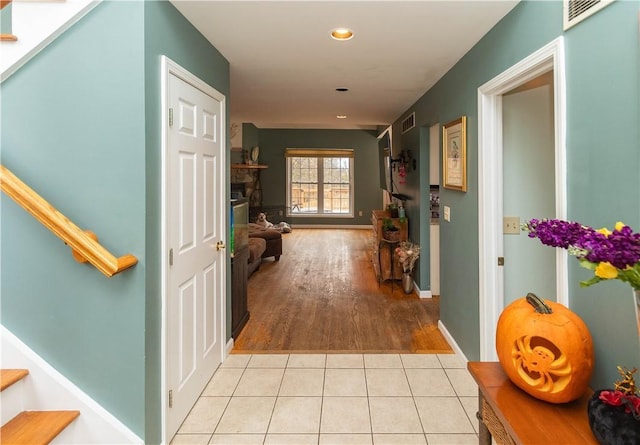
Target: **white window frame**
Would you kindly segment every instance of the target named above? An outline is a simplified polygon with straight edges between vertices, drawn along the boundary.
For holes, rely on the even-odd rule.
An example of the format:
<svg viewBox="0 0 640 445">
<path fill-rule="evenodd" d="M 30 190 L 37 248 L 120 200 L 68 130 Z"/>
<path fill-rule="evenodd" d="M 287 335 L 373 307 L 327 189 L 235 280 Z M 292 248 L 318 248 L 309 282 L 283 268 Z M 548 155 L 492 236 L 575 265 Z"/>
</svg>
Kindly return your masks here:
<svg viewBox="0 0 640 445">
<path fill-rule="evenodd" d="M 287 182 L 286 193 L 286 213 L 288 217 L 295 218 L 354 218 L 354 151 L 351 149 L 297 149 L 291 148 L 285 150 Z M 318 190 L 318 209 L 315 213 L 305 212 L 293 212 L 293 207 L 295 203 L 292 202 L 291 159 L 302 157 L 317 158 L 318 178 L 317 184 Z M 345 213 L 323 213 L 324 203 L 324 181 L 323 175 L 324 171 L 323 158 L 349 158 L 349 212 Z"/>
</svg>

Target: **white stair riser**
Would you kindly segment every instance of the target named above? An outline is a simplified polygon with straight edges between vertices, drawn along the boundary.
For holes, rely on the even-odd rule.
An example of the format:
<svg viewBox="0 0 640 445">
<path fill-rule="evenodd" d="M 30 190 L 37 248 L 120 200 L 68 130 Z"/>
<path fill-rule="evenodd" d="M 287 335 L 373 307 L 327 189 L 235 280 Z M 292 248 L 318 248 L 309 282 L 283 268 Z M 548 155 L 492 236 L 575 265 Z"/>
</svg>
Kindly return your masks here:
<svg viewBox="0 0 640 445">
<path fill-rule="evenodd" d="M 26 410 L 78 410 L 81 414 L 66 429 L 61 439 L 57 438 L 57 444 L 108 445 L 140 444 L 144 442 L 103 408 L 63 376 L 4 327 L 0 326 L 2 341 L 1 347 L 3 366 L 25 369 L 29 369 L 29 374 L 24 381 L 22 398 Z"/>
<path fill-rule="evenodd" d="M 0 395 L 0 424 L 4 425 L 10 420 L 22 411 L 26 409 L 25 404 L 24 390 L 25 380 L 28 376 L 23 379 L 15 383 L 1 392 Z"/>
<path fill-rule="evenodd" d="M 60 445 L 81 444 L 86 443 L 86 436 L 84 436 L 80 433 L 78 433 L 79 426 L 79 421 L 82 416 L 82 412 L 79 417 L 72 422 L 50 442 L 50 445 Z"/>
</svg>

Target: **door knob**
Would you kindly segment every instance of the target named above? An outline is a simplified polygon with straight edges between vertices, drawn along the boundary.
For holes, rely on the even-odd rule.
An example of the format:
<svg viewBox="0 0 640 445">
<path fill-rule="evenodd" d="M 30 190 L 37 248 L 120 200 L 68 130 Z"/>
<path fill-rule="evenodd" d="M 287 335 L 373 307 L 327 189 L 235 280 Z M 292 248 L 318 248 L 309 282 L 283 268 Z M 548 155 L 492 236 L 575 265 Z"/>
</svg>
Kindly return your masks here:
<svg viewBox="0 0 640 445">
<path fill-rule="evenodd" d="M 219 251 L 226 248 L 226 247 L 223 241 L 218 241 L 216 245 L 217 252 L 218 251 Z"/>
</svg>

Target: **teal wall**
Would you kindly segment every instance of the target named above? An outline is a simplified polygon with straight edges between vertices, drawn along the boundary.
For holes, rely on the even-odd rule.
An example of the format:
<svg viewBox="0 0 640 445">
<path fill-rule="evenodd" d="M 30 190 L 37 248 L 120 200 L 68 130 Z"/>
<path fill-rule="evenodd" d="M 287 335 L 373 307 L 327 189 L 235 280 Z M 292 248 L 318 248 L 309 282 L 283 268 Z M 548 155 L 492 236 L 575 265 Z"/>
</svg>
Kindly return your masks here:
<svg viewBox="0 0 640 445">
<path fill-rule="evenodd" d="M 242 128 L 242 146 L 243 150 L 251 150 L 255 146 L 259 145 L 259 130 L 254 124 L 250 123 L 243 123 Z"/>
<path fill-rule="evenodd" d="M 562 29 L 562 2 L 522 1 L 410 109 L 416 112 L 416 128 L 404 135 L 403 140 L 414 145 L 419 138 L 422 153 L 421 176 L 428 173 L 428 150 L 420 128 L 436 123 L 444 124 L 463 115 L 467 115 L 468 178 L 469 189 L 467 193 L 441 189 L 441 206 L 451 206 L 451 223 L 441 223 L 440 257 L 441 277 L 441 319 L 469 359 L 479 360 L 478 277 L 478 158 L 477 88 L 557 37 L 565 35 L 567 89 L 568 210 L 570 219 L 598 227 L 610 226 L 620 219 L 640 231 L 640 187 L 639 108 L 638 1 L 615 2 L 565 33 Z M 580 288 L 577 283 L 590 274 L 571 260 L 569 277 L 571 306 L 586 322 L 594 339 L 596 359 L 592 387 L 610 386 L 617 377 L 616 365 L 639 366 L 640 362 L 630 288 L 619 283 L 606 283 L 587 289 Z M 421 229 L 426 226 L 426 212 L 421 212 Z M 419 194 L 410 184 L 409 194 Z"/>
<path fill-rule="evenodd" d="M 258 129 L 258 137 L 260 149 L 259 163 L 268 165 L 268 169 L 261 171 L 261 180 L 263 192 L 263 205 L 268 206 L 286 206 L 286 163 L 284 155 L 286 148 L 342 148 L 355 150 L 354 176 L 355 218 L 305 218 L 299 217 L 287 219 L 292 224 L 345 225 L 371 225 L 371 210 L 382 208 L 382 193 L 379 186 L 378 163 L 378 149 L 375 131 L 353 130 L 283 129 Z M 363 217 L 358 216 L 359 211 L 363 211 Z M 245 146 L 243 133 L 243 146 Z"/>
<path fill-rule="evenodd" d="M 568 190 L 570 218 L 595 227 L 613 227 L 616 221 L 622 221 L 640 232 L 640 101 L 640 61 L 638 23 L 640 1 L 618 1 L 566 33 L 568 98 L 567 103 Z M 577 283 L 592 276 L 589 272 L 580 268 L 574 260 L 570 265 L 570 292 L 572 308 L 581 315 L 589 327 L 594 338 L 596 365 L 596 381 L 602 386 L 609 384 L 620 376 L 614 371 L 617 364 L 629 367 L 640 367 L 639 340 L 635 333 L 635 321 L 630 288 L 619 282 L 604 283 L 588 288 L 580 288 Z"/>
<path fill-rule="evenodd" d="M 147 410 L 145 443 L 159 443 L 161 423 L 160 387 L 161 319 L 161 243 L 161 102 L 161 77 L 161 55 L 166 56 L 227 97 L 227 124 L 229 120 L 229 100 L 230 86 L 229 63 L 168 1 L 145 2 L 144 28 L 145 52 L 146 133 L 146 244 L 148 253 L 146 283 L 146 404 Z M 226 341 L 231 337 L 231 318 L 230 291 L 228 286 L 226 307 L 227 331 Z M 227 282 L 230 282 L 230 268 L 227 268 Z M 226 147 L 230 147 L 229 136 L 228 131 Z M 224 191 L 227 198 L 229 191 Z"/>
<path fill-rule="evenodd" d="M 225 95 L 229 96 L 229 65 L 225 58 L 199 34 L 169 2 L 104 2 L 2 84 L 2 162 L 80 227 L 93 230 L 116 256 L 131 252 L 140 259 L 136 267 L 109 280 L 92 266 L 75 263 L 64 244 L 3 194 L 2 199 L 1 259 L 2 323 L 148 443 L 160 443 L 161 434 L 160 379 L 161 331 L 160 234 L 161 220 L 160 57 L 163 53 Z"/>
<path fill-rule="evenodd" d="M 10 3 L 3 7 L 0 11 L 0 33 L 5 34 L 12 34 L 12 4 Z"/>
<path fill-rule="evenodd" d="M 117 256 L 130 253 L 138 257 L 139 263 L 132 269 L 110 279 L 90 265 L 74 262 L 67 246 L 5 195 L 2 196 L 2 282 L 2 323 L 58 370 L 142 437 L 145 418 L 145 274 L 146 268 L 145 219 L 145 86 L 143 32 L 144 4 L 140 2 L 104 2 L 2 84 L 2 163 L 81 228 L 94 231 L 104 246 Z"/>
<path fill-rule="evenodd" d="M 418 125 L 413 129 L 404 134 L 401 133 L 401 127 L 399 121 L 393 125 L 393 146 L 394 158 L 398 158 L 401 151 L 411 152 L 411 158 L 416 160 L 416 169 L 414 170 L 412 165 L 407 169 L 403 184 L 397 171 L 393 171 L 394 193 L 400 193 L 411 198 L 405 202 L 405 211 L 409 224 L 409 239 L 421 246 L 421 255 L 414 270 L 414 279 L 421 291 L 430 290 L 430 262 L 429 258 L 430 246 L 430 226 L 429 195 L 430 191 L 429 162 L 429 129 L 427 124 L 423 129 Z M 400 121 L 407 116 L 402 115 Z"/>
</svg>

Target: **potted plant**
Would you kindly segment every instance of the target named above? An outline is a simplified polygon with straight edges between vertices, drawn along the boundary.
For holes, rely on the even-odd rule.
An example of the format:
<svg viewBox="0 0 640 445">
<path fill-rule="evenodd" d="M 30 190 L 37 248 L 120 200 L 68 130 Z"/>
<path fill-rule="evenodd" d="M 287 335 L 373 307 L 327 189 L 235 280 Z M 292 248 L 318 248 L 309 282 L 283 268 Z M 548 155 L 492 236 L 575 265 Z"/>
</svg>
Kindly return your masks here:
<svg viewBox="0 0 640 445">
<path fill-rule="evenodd" d="M 382 230 L 383 238 L 388 241 L 396 242 L 399 241 L 400 235 L 400 231 L 398 227 L 394 225 L 390 218 L 383 219 Z"/>
<path fill-rule="evenodd" d="M 387 209 L 389 213 L 391 218 L 398 218 L 399 214 L 398 205 L 394 202 L 387 205 Z"/>
<path fill-rule="evenodd" d="M 411 275 L 415 264 L 420 255 L 420 246 L 409 241 L 404 241 L 396 248 L 395 253 L 403 269 L 402 283 L 403 289 L 406 294 L 410 294 L 413 290 L 413 280 Z"/>
</svg>

